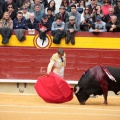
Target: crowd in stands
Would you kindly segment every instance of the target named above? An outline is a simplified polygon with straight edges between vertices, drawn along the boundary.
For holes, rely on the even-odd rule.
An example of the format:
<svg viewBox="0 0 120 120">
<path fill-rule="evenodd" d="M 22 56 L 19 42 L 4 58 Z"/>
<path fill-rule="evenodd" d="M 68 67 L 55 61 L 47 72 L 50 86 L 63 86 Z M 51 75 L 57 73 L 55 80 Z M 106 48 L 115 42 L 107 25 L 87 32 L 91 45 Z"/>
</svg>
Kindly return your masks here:
<svg viewBox="0 0 120 120">
<path fill-rule="evenodd" d="M 52 0 L 0 0 L 0 32 L 3 38 L 2 41 L 3 44 L 7 44 L 9 41 L 9 37 L 10 39 L 13 29 L 17 37 L 20 42 L 26 40 L 25 33 L 26 29 L 30 32 L 35 32 L 35 30 L 39 31 L 39 36 L 42 41 L 43 39 L 43 41 L 42 45 L 46 39 L 46 32 L 50 31 L 53 36 L 53 42 L 56 44 L 60 44 L 61 38 L 64 37 L 66 38 L 65 41 L 67 45 L 70 41 L 73 45 L 75 44 L 74 33 L 77 31 L 85 31 L 92 32 L 96 34 L 100 32 L 120 32 L 120 0 L 62 0 L 59 9 L 59 11 L 56 10 L 56 1 Z"/>
</svg>

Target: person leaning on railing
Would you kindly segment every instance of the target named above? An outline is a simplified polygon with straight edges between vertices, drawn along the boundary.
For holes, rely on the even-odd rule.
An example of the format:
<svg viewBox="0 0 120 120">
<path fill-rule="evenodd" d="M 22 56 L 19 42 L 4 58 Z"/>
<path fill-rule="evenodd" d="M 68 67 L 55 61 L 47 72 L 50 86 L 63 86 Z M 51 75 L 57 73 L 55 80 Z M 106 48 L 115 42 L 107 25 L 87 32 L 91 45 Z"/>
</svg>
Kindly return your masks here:
<svg viewBox="0 0 120 120">
<path fill-rule="evenodd" d="M 56 17 L 56 22 L 55 20 L 52 24 L 51 32 L 53 36 L 53 43 L 56 44 L 60 44 L 62 38 L 65 37 L 65 23 L 61 20 L 62 19 L 58 17 L 57 19 Z"/>
<path fill-rule="evenodd" d="M 106 28 L 106 24 L 103 20 L 102 22 L 101 16 L 98 15 L 96 18 L 96 22 L 93 24 L 92 25 L 92 26 L 89 31 L 94 33 L 97 34 L 101 32 L 106 32 L 107 31 Z"/>
<path fill-rule="evenodd" d="M 111 21 L 109 21 L 106 25 L 107 31 L 110 32 L 120 32 L 120 23 L 117 19 L 117 16 L 111 16 Z"/>
<path fill-rule="evenodd" d="M 36 28 L 37 31 L 38 29 L 39 33 L 39 37 L 42 41 L 42 45 L 43 45 L 45 40 L 46 40 L 46 32 L 50 31 L 51 29 L 52 22 L 48 20 L 48 16 L 45 14 L 43 14 L 41 22 L 39 22 Z"/>
<path fill-rule="evenodd" d="M 28 28 L 28 33 L 30 33 L 34 34 L 35 32 L 36 27 L 39 22 L 39 21 L 36 20 L 35 17 L 34 13 L 30 13 L 30 17 L 31 18 L 27 19 L 26 23 Z"/>
<path fill-rule="evenodd" d="M 66 33 L 66 44 L 68 44 L 71 40 L 71 44 L 74 45 L 75 43 L 75 38 L 74 33 L 78 31 L 79 31 L 79 26 L 75 21 L 75 17 L 74 16 L 70 16 L 69 18 L 69 22 L 67 22 L 65 27 Z"/>
<path fill-rule="evenodd" d="M 13 21 L 13 28 L 16 35 L 16 36 L 21 43 L 22 41 L 26 40 L 25 33 L 25 32 L 28 28 L 26 24 L 26 20 L 23 16 L 23 13 L 21 12 L 17 12 L 17 16 Z"/>
<path fill-rule="evenodd" d="M 4 12 L 3 17 L 0 21 L 0 32 L 2 36 L 2 44 L 7 44 L 8 43 L 10 38 L 12 34 L 13 25 L 13 21 L 12 21 L 8 12 Z"/>
</svg>

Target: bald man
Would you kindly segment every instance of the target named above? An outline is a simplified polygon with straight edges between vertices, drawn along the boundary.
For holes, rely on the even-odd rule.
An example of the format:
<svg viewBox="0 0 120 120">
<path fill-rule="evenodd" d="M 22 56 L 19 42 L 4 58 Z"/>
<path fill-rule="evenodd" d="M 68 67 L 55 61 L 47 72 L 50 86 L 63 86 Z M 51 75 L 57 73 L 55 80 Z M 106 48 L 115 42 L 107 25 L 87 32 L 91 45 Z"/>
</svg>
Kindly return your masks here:
<svg viewBox="0 0 120 120">
<path fill-rule="evenodd" d="M 27 21 L 27 26 L 29 31 L 34 30 L 32 29 L 36 29 L 36 27 L 39 22 L 39 21 L 36 20 L 34 14 L 35 13 L 30 13 L 30 16 L 28 17 L 30 17 Z"/>
<path fill-rule="evenodd" d="M 117 19 L 117 17 L 113 15 L 112 17 L 111 15 L 111 21 L 109 21 L 106 25 L 107 31 L 110 32 L 120 32 L 120 23 Z"/>
</svg>

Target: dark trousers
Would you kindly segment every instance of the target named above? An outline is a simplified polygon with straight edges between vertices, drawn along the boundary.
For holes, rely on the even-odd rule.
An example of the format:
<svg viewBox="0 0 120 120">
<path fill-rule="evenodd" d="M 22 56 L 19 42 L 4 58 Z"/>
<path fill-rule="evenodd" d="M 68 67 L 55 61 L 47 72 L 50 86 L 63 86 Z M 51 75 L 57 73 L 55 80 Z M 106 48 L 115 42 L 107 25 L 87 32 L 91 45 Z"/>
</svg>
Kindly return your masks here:
<svg viewBox="0 0 120 120">
<path fill-rule="evenodd" d="M 45 40 L 46 40 L 46 32 L 41 32 L 40 30 L 39 36 L 42 41 L 42 45 L 43 45 Z"/>
<path fill-rule="evenodd" d="M 68 44 L 71 40 L 71 44 L 74 45 L 75 44 L 75 40 L 74 33 L 70 33 L 68 30 L 66 33 L 66 44 Z"/>
<path fill-rule="evenodd" d="M 8 43 L 10 38 L 12 34 L 12 29 L 6 28 L 0 28 L 0 32 L 2 36 L 2 44 L 7 44 Z"/>
<path fill-rule="evenodd" d="M 61 38 L 65 37 L 65 31 L 63 30 L 52 30 L 51 32 L 54 37 L 53 38 L 53 43 L 58 44 L 60 44 L 61 40 Z"/>
</svg>

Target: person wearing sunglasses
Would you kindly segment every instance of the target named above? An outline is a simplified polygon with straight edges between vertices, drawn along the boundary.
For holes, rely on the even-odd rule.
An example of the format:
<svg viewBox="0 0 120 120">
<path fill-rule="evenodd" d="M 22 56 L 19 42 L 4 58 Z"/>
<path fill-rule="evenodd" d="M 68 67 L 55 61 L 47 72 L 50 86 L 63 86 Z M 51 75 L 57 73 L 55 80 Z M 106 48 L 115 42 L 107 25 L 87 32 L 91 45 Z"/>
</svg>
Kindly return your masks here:
<svg viewBox="0 0 120 120">
<path fill-rule="evenodd" d="M 16 17 L 16 11 L 14 9 L 12 4 L 10 3 L 9 2 L 7 9 L 7 10 L 9 13 L 11 19 L 14 20 Z"/>
<path fill-rule="evenodd" d="M 30 12 L 27 11 L 27 7 L 24 5 L 22 6 L 22 10 L 23 16 L 24 16 L 26 20 L 30 18 Z"/>
<path fill-rule="evenodd" d="M 13 10 L 14 9 L 16 13 L 18 10 L 18 9 L 16 5 L 13 1 L 14 0 L 7 0 L 7 1 L 3 3 L 2 8 L 4 13 L 7 9 L 9 3 L 10 5 L 10 2 L 13 6 Z"/>
<path fill-rule="evenodd" d="M 102 11 L 104 15 L 105 16 L 109 14 L 109 8 L 113 7 L 111 6 L 109 1 L 107 0 L 103 0 L 103 3 L 101 7 Z"/>
</svg>

